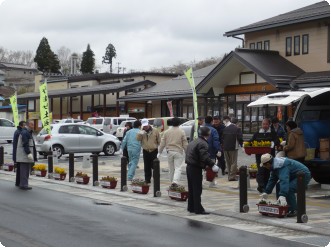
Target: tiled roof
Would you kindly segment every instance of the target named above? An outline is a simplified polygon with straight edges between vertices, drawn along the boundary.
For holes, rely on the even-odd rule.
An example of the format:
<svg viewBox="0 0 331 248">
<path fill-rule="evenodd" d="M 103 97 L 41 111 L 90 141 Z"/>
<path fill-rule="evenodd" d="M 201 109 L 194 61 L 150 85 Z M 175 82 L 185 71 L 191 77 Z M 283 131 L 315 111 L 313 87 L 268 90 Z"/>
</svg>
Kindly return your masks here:
<svg viewBox="0 0 331 248">
<path fill-rule="evenodd" d="M 37 71 L 37 69 L 27 66 L 28 65 L 18 64 L 10 63 L 0 62 L 0 68 L 10 68 L 17 69 L 32 70 Z"/>
<path fill-rule="evenodd" d="M 3 98 L 7 98 L 11 96 L 15 93 L 15 89 L 11 87 L 7 86 L 0 86 L 0 96 L 5 97 Z"/>
<path fill-rule="evenodd" d="M 295 87 L 296 86 L 299 88 L 303 88 L 322 87 L 330 87 L 330 71 L 322 71 L 320 72 L 308 72 L 301 75 L 295 79 L 291 82 L 291 87 Z"/>
<path fill-rule="evenodd" d="M 239 35 L 251 32 L 263 30 L 271 28 L 279 27 L 292 24 L 321 19 L 326 18 L 330 18 L 330 7 L 328 1 L 323 1 L 292 11 L 270 18 L 261 21 L 245 26 L 229 31 L 224 34 L 224 36 L 230 36 Z"/>
</svg>

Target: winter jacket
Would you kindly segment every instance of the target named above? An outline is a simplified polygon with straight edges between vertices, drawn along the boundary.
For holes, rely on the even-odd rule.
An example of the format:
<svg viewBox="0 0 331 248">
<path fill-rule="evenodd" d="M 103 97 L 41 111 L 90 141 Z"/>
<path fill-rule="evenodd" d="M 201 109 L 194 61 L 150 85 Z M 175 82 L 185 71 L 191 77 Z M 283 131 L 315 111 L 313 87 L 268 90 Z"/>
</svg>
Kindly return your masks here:
<svg viewBox="0 0 331 248">
<path fill-rule="evenodd" d="M 21 134 L 19 135 L 16 152 L 16 162 L 21 163 L 33 163 L 38 160 L 37 159 L 37 155 L 34 140 L 32 136 L 32 130 L 26 129 L 28 128 L 23 128 Z M 31 153 L 32 153 L 34 159 L 32 160 L 29 159 L 27 155 Z"/>
<path fill-rule="evenodd" d="M 289 191 L 289 187 L 290 181 L 291 181 L 297 178 L 297 172 L 301 171 L 305 173 L 305 177 L 306 181 L 310 181 L 311 175 L 309 169 L 303 164 L 295 160 L 290 159 L 285 157 L 280 157 L 282 158 L 273 158 L 271 169 L 270 177 L 266 187 L 264 191 L 268 194 L 271 194 L 274 187 L 279 180 L 280 188 L 280 190 L 279 195 L 282 196 L 287 197 Z"/>
<path fill-rule="evenodd" d="M 162 152 L 165 147 L 167 151 L 174 151 L 183 154 L 184 151 L 186 151 L 188 144 L 186 136 L 184 131 L 178 127 L 172 127 L 165 131 L 161 139 L 161 143 L 159 149 L 159 153 L 163 153 Z"/>
<path fill-rule="evenodd" d="M 15 132 L 13 136 L 13 143 L 12 158 L 14 163 L 16 163 L 16 153 L 18 140 L 23 128 L 21 126 L 17 126 L 17 130 Z"/>
<path fill-rule="evenodd" d="M 222 138 L 223 150 L 226 151 L 233 151 L 238 149 L 238 145 L 243 146 L 243 136 L 240 128 L 238 128 L 235 124 L 231 124 L 227 126 L 224 128 Z"/>
<path fill-rule="evenodd" d="M 210 158 L 208 151 L 208 143 L 203 137 L 199 137 L 196 139 L 189 143 L 187 148 L 185 162 L 188 166 L 191 166 L 197 168 L 205 169 L 206 167 L 207 166 L 211 167 L 214 165 L 214 161 Z"/>
<path fill-rule="evenodd" d="M 283 149 L 286 153 L 287 158 L 296 159 L 304 158 L 306 155 L 306 148 L 304 142 L 304 137 L 303 132 L 300 128 L 296 128 L 294 129 L 293 129 L 289 132 L 288 137 L 286 144 L 283 148 Z"/>
<path fill-rule="evenodd" d="M 136 139 L 137 133 L 141 131 L 140 130 L 139 128 L 134 128 L 127 131 L 125 136 L 122 142 L 121 147 L 123 151 L 125 148 L 129 150 L 141 150 L 141 142 Z"/>
<path fill-rule="evenodd" d="M 266 132 L 265 130 L 261 128 L 258 132 L 254 133 L 251 139 L 250 140 L 251 142 L 255 140 L 258 141 L 273 141 L 276 146 L 277 144 L 277 147 L 280 143 L 279 138 L 278 138 L 276 133 L 273 129 L 269 128 Z"/>
<path fill-rule="evenodd" d="M 151 152 L 157 149 L 160 144 L 161 138 L 160 140 L 160 135 L 158 130 L 151 127 L 150 128 L 147 132 L 146 132 L 143 134 L 139 132 L 137 134 L 136 139 L 139 141 L 141 141 L 142 148 L 147 151 L 150 152 Z"/>
<path fill-rule="evenodd" d="M 276 135 L 279 137 L 277 138 L 282 138 L 284 141 L 286 138 L 286 133 L 283 127 L 279 124 L 277 130 L 276 130 L 272 124 L 271 129 L 275 131 Z"/>
<path fill-rule="evenodd" d="M 219 136 L 220 143 L 222 146 L 222 137 L 225 126 L 226 125 L 222 124 L 218 126 L 212 125 L 213 128 L 215 128 Z"/>
<path fill-rule="evenodd" d="M 216 159 L 216 156 L 217 152 L 221 150 L 220 148 L 220 144 L 219 137 L 218 133 L 216 129 L 212 127 L 212 125 L 206 122 L 204 126 L 206 126 L 210 129 L 211 133 L 207 141 L 208 143 L 208 153 L 209 153 L 211 158 L 214 159 Z"/>
</svg>

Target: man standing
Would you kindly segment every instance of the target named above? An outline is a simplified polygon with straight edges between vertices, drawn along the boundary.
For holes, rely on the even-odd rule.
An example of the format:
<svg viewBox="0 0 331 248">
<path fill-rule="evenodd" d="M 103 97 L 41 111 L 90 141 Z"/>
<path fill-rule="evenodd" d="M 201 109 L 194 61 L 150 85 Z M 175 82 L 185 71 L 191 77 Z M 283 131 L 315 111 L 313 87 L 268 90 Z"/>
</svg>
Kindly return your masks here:
<svg viewBox="0 0 331 248">
<path fill-rule="evenodd" d="M 185 161 L 187 164 L 186 172 L 187 172 L 188 187 L 189 193 L 187 210 L 191 213 L 200 214 L 209 214 L 205 210 L 201 204 L 202 184 L 202 178 L 203 180 L 202 171 L 204 168 L 205 170 L 207 166 L 211 167 L 214 165 L 214 161 L 209 157 L 208 150 L 208 145 L 207 140 L 210 135 L 210 128 L 201 126 L 198 139 L 194 140 L 188 144 L 188 146 Z"/>
<path fill-rule="evenodd" d="M 138 133 L 137 134 L 136 139 L 141 142 L 142 147 L 143 149 L 144 167 L 145 179 L 146 183 L 150 184 L 152 175 L 153 162 L 157 157 L 158 151 L 158 147 L 160 144 L 160 135 L 157 129 L 153 129 L 149 124 L 147 119 L 142 119 L 141 122 L 142 130 Z"/>
<path fill-rule="evenodd" d="M 28 186 L 28 181 L 30 172 L 30 168 L 33 166 L 35 161 L 37 161 L 37 155 L 35 145 L 32 134 L 34 128 L 34 124 L 33 120 L 29 120 L 26 127 L 22 128 L 22 131 L 18 139 L 16 154 L 16 161 L 21 164 L 20 165 L 20 183 L 19 185 L 20 189 L 25 190 L 31 190 L 32 188 Z"/>
<path fill-rule="evenodd" d="M 212 127 L 215 128 L 218 133 L 219 137 L 220 145 L 221 156 L 217 156 L 217 165 L 220 169 L 221 167 L 222 175 L 225 175 L 225 171 L 226 167 L 225 166 L 225 162 L 223 148 L 222 139 L 223 131 L 225 127 L 225 126 L 221 121 L 220 117 L 218 116 L 214 116 L 213 119 L 213 123 Z"/>
<path fill-rule="evenodd" d="M 225 116 L 223 119 L 223 124 L 224 122 L 225 127 L 223 131 L 222 140 L 224 152 L 225 159 L 228 172 L 228 180 L 231 181 L 236 181 L 237 165 L 237 161 L 239 144 L 242 148 L 243 144 L 243 136 L 240 128 L 238 128 L 235 124 L 231 123 L 230 118 L 229 116 Z"/>
<path fill-rule="evenodd" d="M 16 160 L 16 153 L 18 140 L 23 128 L 25 127 L 26 123 L 25 121 L 20 121 L 19 124 L 19 126 L 17 126 L 17 129 L 14 134 L 13 139 L 13 147 L 12 156 L 15 168 L 16 168 L 16 179 L 15 186 L 19 187 L 20 183 L 20 168 L 19 164 Z"/>
<path fill-rule="evenodd" d="M 173 127 L 169 129 L 164 133 L 162 137 L 161 142 L 159 149 L 159 155 L 162 154 L 164 148 L 166 148 L 167 153 L 168 157 L 168 164 L 169 168 L 170 182 L 177 184 L 180 182 L 181 170 L 181 166 L 183 162 L 184 158 L 184 152 L 186 152 L 187 146 L 188 144 L 186 136 L 184 131 L 179 128 L 180 122 L 180 118 L 174 117 L 171 121 Z"/>
</svg>

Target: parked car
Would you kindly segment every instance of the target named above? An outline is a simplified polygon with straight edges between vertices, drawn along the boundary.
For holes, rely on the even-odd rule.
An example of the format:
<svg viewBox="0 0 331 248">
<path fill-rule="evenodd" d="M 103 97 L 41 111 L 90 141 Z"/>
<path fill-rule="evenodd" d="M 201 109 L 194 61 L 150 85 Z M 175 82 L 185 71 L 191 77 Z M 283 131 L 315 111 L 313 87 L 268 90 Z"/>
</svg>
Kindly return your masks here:
<svg viewBox="0 0 331 248">
<path fill-rule="evenodd" d="M 195 120 L 190 120 L 180 125 L 179 128 L 183 129 L 188 140 L 190 139 L 191 131 L 194 124 Z"/>
<path fill-rule="evenodd" d="M 53 150 L 57 155 L 57 157 L 61 157 L 63 154 L 74 153 L 89 153 L 98 154 L 103 151 L 106 156 L 112 155 L 120 149 L 120 141 L 114 136 L 110 134 L 105 133 L 93 127 L 84 124 L 74 123 L 60 123 L 56 124 L 51 124 L 51 134 L 48 134 L 43 128 L 36 137 L 36 147 L 38 154 L 46 156 L 48 151 Z"/>
<path fill-rule="evenodd" d="M 135 120 L 137 119 L 133 117 L 123 116 L 119 116 L 121 117 L 91 117 L 87 119 L 86 123 L 93 127 L 94 127 L 106 133 L 115 134 L 117 129 L 122 122 L 122 121 Z"/>
<path fill-rule="evenodd" d="M 4 118 L 0 118 L 0 139 L 5 140 L 9 143 L 11 143 L 13 139 L 14 132 L 15 132 L 17 128 L 16 128 L 14 123 L 13 122 L 9 120 Z"/>
<path fill-rule="evenodd" d="M 68 119 L 64 119 L 58 120 L 59 121 L 55 123 L 82 123 L 85 121 L 78 119 L 69 118 Z"/>
<path fill-rule="evenodd" d="M 125 123 L 131 122 L 133 126 L 133 124 L 134 120 L 129 120 L 131 121 L 122 121 L 119 127 L 117 128 L 115 136 L 120 140 L 124 139 L 123 138 L 124 133 L 126 129 L 125 125 L 127 124 Z"/>
<path fill-rule="evenodd" d="M 158 117 L 154 119 L 153 123 L 153 127 L 157 129 L 160 133 L 161 134 L 168 129 L 171 124 L 170 122 L 168 126 L 168 121 L 172 119 L 174 117 Z M 179 117 L 181 121 L 181 125 L 182 124 L 188 121 L 188 119 L 183 117 Z"/>
</svg>

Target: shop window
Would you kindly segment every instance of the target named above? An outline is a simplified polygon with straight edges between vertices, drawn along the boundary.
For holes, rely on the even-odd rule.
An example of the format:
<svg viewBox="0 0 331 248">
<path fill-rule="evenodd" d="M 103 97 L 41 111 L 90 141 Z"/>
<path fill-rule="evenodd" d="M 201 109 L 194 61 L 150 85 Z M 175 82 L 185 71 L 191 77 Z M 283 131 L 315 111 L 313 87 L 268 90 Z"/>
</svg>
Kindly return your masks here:
<svg viewBox="0 0 331 248">
<path fill-rule="evenodd" d="M 250 43 L 250 47 L 248 48 L 252 49 L 255 49 L 255 43 Z"/>
<path fill-rule="evenodd" d="M 309 50 L 309 35 L 307 34 L 303 35 L 302 36 L 302 54 L 308 54 Z"/>
<path fill-rule="evenodd" d="M 270 50 L 270 42 L 271 41 L 268 40 L 264 41 L 264 50 Z"/>
<path fill-rule="evenodd" d="M 262 50 L 262 40 L 261 42 L 257 42 L 257 48 L 258 50 Z"/>
<path fill-rule="evenodd" d="M 286 37 L 286 56 L 291 56 L 292 54 L 292 37 Z"/>
<path fill-rule="evenodd" d="M 294 36 L 294 55 L 300 55 L 300 36 Z"/>
</svg>

